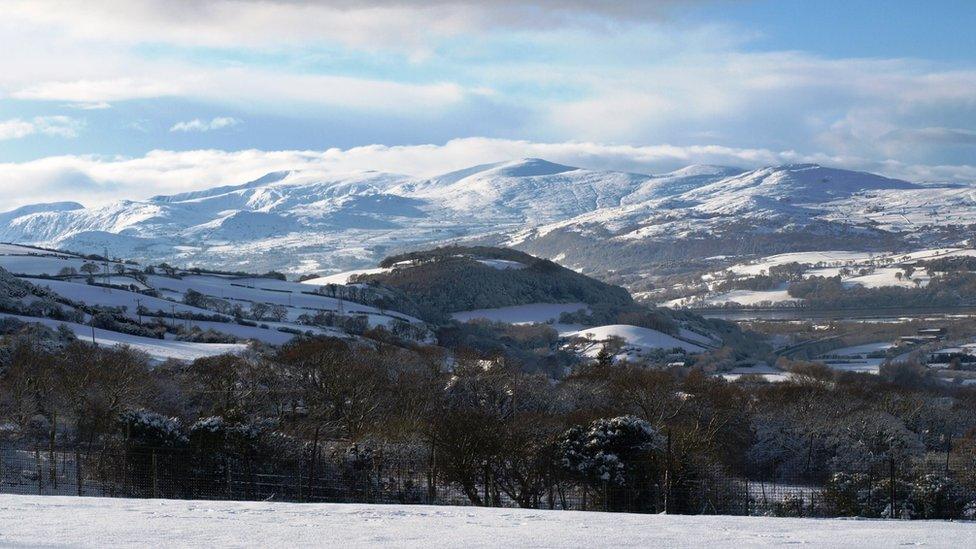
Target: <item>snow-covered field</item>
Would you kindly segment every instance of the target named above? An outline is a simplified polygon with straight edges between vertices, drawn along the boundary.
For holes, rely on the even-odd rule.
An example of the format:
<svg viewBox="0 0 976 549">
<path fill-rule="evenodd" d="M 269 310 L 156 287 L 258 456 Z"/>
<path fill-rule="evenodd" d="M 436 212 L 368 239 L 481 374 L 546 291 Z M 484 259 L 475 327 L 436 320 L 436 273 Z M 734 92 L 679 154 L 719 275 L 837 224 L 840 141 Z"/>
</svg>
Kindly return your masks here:
<svg viewBox="0 0 976 549">
<path fill-rule="evenodd" d="M 889 342 L 876 342 L 833 350 L 817 358 L 832 369 L 845 371 L 877 374 L 884 358 L 868 355 L 883 353 L 894 345 Z"/>
<path fill-rule="evenodd" d="M 976 524 L 962 522 L 659 515 L 487 508 L 348 504 L 299 504 L 260 502 L 154 500 L 2 495 L 0 499 L 0 546 L 13 547 L 375 547 L 667 547 L 671 548 L 787 546 L 884 548 L 906 546 L 959 548 L 976 546 Z"/>
<path fill-rule="evenodd" d="M 786 282 L 776 288 L 767 290 L 736 290 L 720 292 L 716 289 L 720 282 L 731 277 L 741 280 L 768 274 L 771 268 L 798 262 L 803 268 L 803 278 L 841 276 L 843 285 L 848 288 L 857 286 L 873 289 L 885 287 L 900 287 L 907 288 L 926 287 L 932 278 L 924 269 L 915 268 L 919 261 L 976 255 L 976 248 L 929 248 L 906 253 L 876 253 L 836 250 L 779 254 L 744 263 L 735 264 L 720 271 L 708 272 L 702 275 L 701 279 L 711 291 L 706 293 L 671 299 L 659 304 L 668 307 L 719 307 L 736 304 L 743 307 L 763 307 L 767 306 L 786 307 L 800 303 L 804 300 L 789 296 Z M 674 289 L 681 291 L 682 287 L 677 285 Z"/>
<path fill-rule="evenodd" d="M 230 344 L 202 343 L 155 339 L 94 328 L 94 341 L 97 345 L 111 347 L 122 345 L 144 352 L 153 360 L 160 361 L 171 359 L 192 361 L 198 358 L 228 353 L 240 352 L 247 347 L 243 344 Z M 63 325 L 70 329 L 81 339 L 87 341 L 92 341 L 93 328 L 85 325 L 44 318 L 4 314 L 3 317 L 12 317 L 27 322 L 39 323 L 53 329 Z"/>
<path fill-rule="evenodd" d="M 304 284 L 318 286 L 324 286 L 330 284 L 346 284 L 350 278 L 357 275 L 370 274 L 379 274 L 391 270 L 386 268 L 371 268 L 369 269 L 361 269 L 342 272 L 326 276 L 309 279 L 302 282 Z"/>
<path fill-rule="evenodd" d="M 722 377 L 729 381 L 733 381 L 745 376 L 759 376 L 768 381 L 773 382 L 780 382 L 789 380 L 793 375 L 764 363 L 759 365 L 738 367 L 722 374 Z"/>
<path fill-rule="evenodd" d="M 418 319 L 392 311 L 381 311 L 373 307 L 314 293 L 317 288 L 310 285 L 268 278 L 241 277 L 224 275 L 199 275 L 182 272 L 179 277 L 147 275 L 140 281 L 139 266 L 125 265 L 126 275 L 113 274 L 109 279 L 100 272 L 94 276 L 100 285 L 107 282 L 139 291 L 88 284 L 85 276 L 69 276 L 56 278 L 37 278 L 37 275 L 55 275 L 65 268 L 79 270 L 84 261 L 75 256 L 51 253 L 17 245 L 3 244 L 0 248 L 0 267 L 7 268 L 29 283 L 45 288 L 72 302 L 124 310 L 124 315 L 133 320 L 157 317 L 167 324 L 213 330 L 245 340 L 251 339 L 274 345 L 286 344 L 297 333 L 311 332 L 346 338 L 346 333 L 338 329 L 305 325 L 297 322 L 302 314 L 312 315 L 324 311 L 350 316 L 364 317 L 371 326 L 388 325 L 395 319 L 422 325 Z M 239 352 L 245 345 L 229 344 L 205 344 L 175 341 L 168 335 L 166 340 L 135 336 L 98 329 L 95 338 L 98 345 L 109 346 L 123 344 L 144 351 L 157 361 L 168 359 L 190 360 L 225 352 Z M 274 322 L 267 313 L 251 327 L 233 321 L 230 308 L 237 304 L 246 314 L 256 304 L 283 306 L 284 317 Z M 63 324 L 87 341 L 92 337 L 86 314 L 83 323 L 67 323 L 40 317 L 18 316 L 22 320 L 40 323 L 53 328 Z M 191 290 L 224 303 L 224 307 L 207 309 L 185 304 L 184 299 Z M 159 297 L 140 293 L 140 290 L 157 290 Z M 227 321 L 198 320 L 188 317 L 222 319 Z M 112 263 L 112 272 L 121 263 Z M 25 304 L 34 298 L 23 298 Z M 140 316 L 139 306 L 145 309 Z M 172 314 L 182 317 L 173 320 Z"/>
<path fill-rule="evenodd" d="M 863 252 L 847 251 L 820 251 L 816 252 L 804 252 L 781 254 L 767 257 L 757 262 L 734 265 L 728 269 L 737 275 L 750 275 L 754 276 L 764 272 L 768 272 L 771 267 L 789 264 L 794 262 L 802 264 L 831 266 L 835 265 L 840 266 L 852 263 L 857 263 L 872 259 L 879 254 L 872 254 Z"/>
<path fill-rule="evenodd" d="M 681 298 L 669 301 L 662 305 L 669 307 L 683 307 L 693 304 L 699 306 L 720 306 L 732 303 L 736 303 L 742 306 L 756 306 L 776 304 L 780 305 L 792 302 L 798 302 L 803 300 L 789 296 L 788 291 L 784 290 L 735 290 L 705 297 L 705 299 Z"/>
<path fill-rule="evenodd" d="M 567 336 L 572 337 L 578 337 L 598 342 L 607 340 L 613 337 L 618 337 L 624 340 L 628 346 L 640 349 L 670 349 L 679 348 L 689 352 L 702 352 L 704 348 L 652 329 L 627 325 L 609 325 L 582 329 Z M 594 355 L 600 350 L 600 346 L 594 346 L 591 350 Z"/>
<path fill-rule="evenodd" d="M 84 303 L 101 305 L 109 307 L 124 307 L 128 316 L 136 319 L 138 307 L 141 305 L 151 312 L 158 311 L 204 315 L 214 315 L 214 312 L 186 305 L 181 303 L 118 289 L 89 285 L 82 279 L 71 281 L 44 279 L 26 278 L 24 279 L 38 286 L 45 287 L 70 300 Z"/>
</svg>

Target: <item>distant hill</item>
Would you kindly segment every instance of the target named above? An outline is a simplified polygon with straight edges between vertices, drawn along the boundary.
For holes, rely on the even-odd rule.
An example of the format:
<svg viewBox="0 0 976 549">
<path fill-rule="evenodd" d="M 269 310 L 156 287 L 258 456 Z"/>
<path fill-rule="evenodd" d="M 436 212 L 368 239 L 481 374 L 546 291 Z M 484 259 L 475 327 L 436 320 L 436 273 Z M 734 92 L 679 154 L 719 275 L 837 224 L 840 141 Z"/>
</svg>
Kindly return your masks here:
<svg viewBox="0 0 976 549">
<path fill-rule="evenodd" d="M 625 289 L 607 284 L 560 266 L 554 262 L 511 249 L 454 246 L 387 257 L 381 263 L 388 271 L 355 277 L 354 281 L 377 285 L 392 289 L 411 303 L 411 308 L 428 321 L 445 321 L 450 313 L 475 309 L 495 308 L 536 303 L 584 303 L 589 305 L 611 307 L 624 307 L 634 304 L 631 296 Z"/>
<path fill-rule="evenodd" d="M 123 200 L 91 209 L 72 203 L 31 205 L 0 215 L 0 241 L 112 255 L 141 261 L 236 271 L 328 274 L 373 266 L 383 257 L 445 244 L 486 245 L 515 248 L 636 291 L 644 291 L 648 282 L 662 273 L 689 273 L 709 267 L 714 257 L 760 257 L 783 253 L 826 250 L 893 251 L 953 245 L 969 237 L 976 212 L 972 186 L 958 184 L 924 185 L 867 173 L 807 164 L 764 167 L 750 170 L 724 166 L 693 165 L 663 175 L 580 168 L 533 157 L 473 166 L 430 178 L 365 170 L 347 173 L 305 170 L 273 172 L 249 182 L 142 200 Z"/>
</svg>

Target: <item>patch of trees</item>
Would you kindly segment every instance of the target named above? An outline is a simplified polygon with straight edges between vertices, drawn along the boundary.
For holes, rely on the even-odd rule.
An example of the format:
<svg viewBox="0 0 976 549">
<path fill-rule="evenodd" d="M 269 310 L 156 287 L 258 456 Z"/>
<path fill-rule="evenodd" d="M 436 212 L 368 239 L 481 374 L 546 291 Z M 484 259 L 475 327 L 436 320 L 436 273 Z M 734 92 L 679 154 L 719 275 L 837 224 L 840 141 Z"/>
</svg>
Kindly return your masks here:
<svg viewBox="0 0 976 549">
<path fill-rule="evenodd" d="M 774 289 L 785 283 L 803 280 L 804 267 L 796 261 L 784 264 L 771 266 L 767 272 L 755 276 L 737 277 L 730 270 L 726 279 L 717 283 L 712 290 L 721 292 L 737 290 L 764 291 Z"/>
<path fill-rule="evenodd" d="M 438 329 L 436 333 L 438 344 L 464 356 L 492 356 L 503 357 L 520 365 L 523 370 L 543 373 L 554 378 L 559 378 L 580 361 L 577 356 L 559 348 L 559 335 L 552 327 L 544 324 L 524 325 L 491 322 L 486 320 L 477 320 L 469 322 L 448 324 Z"/>
<path fill-rule="evenodd" d="M 854 308 L 877 307 L 938 307 L 968 305 L 976 304 L 976 273 L 962 272 L 952 272 L 931 278 L 928 285 L 914 288 L 894 287 L 867 288 L 859 285 L 845 286 L 840 277 L 813 277 L 791 283 L 788 288 L 789 296 L 804 299 L 804 306 L 812 308 Z"/>
<path fill-rule="evenodd" d="M 926 458 L 972 460 L 976 390 L 929 384 L 895 368 L 876 376 L 841 373 L 795 363 L 793 380 L 774 384 L 748 380 L 732 383 L 694 369 L 652 370 L 624 364 L 583 366 L 561 380 L 528 371 L 514 359 L 478 352 L 456 353 L 449 362 L 438 349 L 397 347 L 374 341 L 366 344 L 326 338 L 302 338 L 281 348 L 152 366 L 144 355 L 125 348 L 99 349 L 78 341 L 43 341 L 37 333 L 13 332 L 0 340 L 0 422 L 8 425 L 5 435 L 29 447 L 110 448 L 102 467 L 148 462 L 150 452 L 179 452 L 175 463 L 192 464 L 196 481 L 220 489 L 228 470 L 296 475 L 298 489 L 314 496 L 315 478 L 328 474 L 331 485 L 386 490 L 380 479 L 401 467 L 422 472 L 428 482 L 396 494 L 405 502 L 435 497 L 446 483 L 472 503 L 481 505 L 558 506 L 572 498 L 588 498 L 594 507 L 611 510 L 693 512 L 738 512 L 754 503 L 737 478 L 827 485 L 829 511 L 875 516 L 885 511 L 860 494 L 885 489 L 878 474 L 896 463 L 898 500 L 912 502 L 911 516 L 956 516 L 976 498 L 970 475 L 942 476 L 943 483 L 912 473 L 909 465 Z M 508 336 L 532 349 L 552 338 L 540 327 Z M 785 500 L 761 511 L 786 515 L 797 511 Z M 189 485 L 171 484 L 167 495 L 185 497 L 178 489 Z M 949 512 L 930 507 L 943 500 Z M 150 484 L 145 474 L 131 482 Z M 947 490 L 954 498 L 937 499 Z"/>
<path fill-rule="evenodd" d="M 976 271 L 976 257 L 972 256 L 951 256 L 934 259 L 919 261 L 916 265 L 917 268 L 925 270 L 930 274 L 942 272 L 954 272 L 958 271 L 971 272 Z"/>
</svg>

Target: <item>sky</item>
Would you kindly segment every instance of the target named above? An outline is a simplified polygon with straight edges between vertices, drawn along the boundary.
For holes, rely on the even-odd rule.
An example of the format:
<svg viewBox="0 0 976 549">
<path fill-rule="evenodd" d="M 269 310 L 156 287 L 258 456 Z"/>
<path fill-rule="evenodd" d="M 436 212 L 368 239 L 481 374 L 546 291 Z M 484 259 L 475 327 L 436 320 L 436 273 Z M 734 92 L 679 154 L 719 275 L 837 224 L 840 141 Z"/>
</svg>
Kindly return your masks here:
<svg viewBox="0 0 976 549">
<path fill-rule="evenodd" d="M 584 167 L 659 173 L 698 162 L 746 167 L 809 161 L 919 181 L 976 182 L 976 2 L 969 0 L 921 1 L 679 0 L 94 0 L 90 1 L 0 0 L 0 173 L 0 212 L 28 203 L 73 200 L 89 205 L 246 181 L 279 169 L 378 170 L 426 176 L 484 163 L 531 156 Z"/>
</svg>

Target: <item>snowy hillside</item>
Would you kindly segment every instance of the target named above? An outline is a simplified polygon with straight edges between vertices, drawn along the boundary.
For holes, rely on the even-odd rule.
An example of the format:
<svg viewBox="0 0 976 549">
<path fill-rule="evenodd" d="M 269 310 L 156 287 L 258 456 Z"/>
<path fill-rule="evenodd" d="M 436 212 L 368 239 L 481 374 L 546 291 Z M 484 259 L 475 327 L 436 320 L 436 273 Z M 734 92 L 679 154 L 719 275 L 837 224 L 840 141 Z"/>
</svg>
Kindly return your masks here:
<svg viewBox="0 0 976 549">
<path fill-rule="evenodd" d="M 205 264 L 209 267 L 259 271 L 275 269 L 294 273 L 331 272 L 368 266 L 390 251 L 463 237 L 513 231 L 649 198 L 673 195 L 740 172 L 732 168 L 695 167 L 658 177 L 625 173 L 588 170 L 551 163 L 538 158 L 475 167 L 428 179 L 374 172 L 345 173 L 275 172 L 251 182 L 137 201 L 123 200 L 97 208 L 86 209 L 75 203 L 28 206 L 0 215 L 0 240 L 96 253 L 107 247 L 110 254 L 146 261 L 166 261 L 184 266 Z"/>
<path fill-rule="evenodd" d="M 385 258 L 384 266 L 295 282 L 274 273 L 262 275 L 179 269 L 168 265 L 153 266 L 6 244 L 0 250 L 0 317 L 39 324 L 105 346 L 126 345 L 145 352 L 158 362 L 167 359 L 189 360 L 217 354 L 242 352 L 251 342 L 278 346 L 301 334 L 355 338 L 383 332 L 408 343 L 437 343 L 431 328 L 457 322 L 486 321 L 514 326 L 540 324 L 553 326 L 555 337 L 574 342 L 579 359 L 590 360 L 609 340 L 623 342 L 619 357 L 637 361 L 660 350 L 696 354 L 721 345 L 721 337 L 694 315 L 672 317 L 667 311 L 649 309 L 634 303 L 626 291 L 518 251 L 486 247 L 448 247 Z M 620 318 L 640 325 L 614 324 Z"/>
<path fill-rule="evenodd" d="M 3 245 L 0 250 L 0 316 L 44 325 L 55 330 L 62 326 L 80 338 L 105 346 L 126 345 L 145 352 L 157 361 L 168 359 L 191 360 L 205 356 L 242 351 L 250 341 L 280 346 L 299 334 L 316 334 L 349 337 L 380 325 L 404 338 L 422 341 L 428 337 L 425 325 L 414 317 L 364 304 L 365 290 L 338 285 L 326 296 L 325 286 L 243 275 L 193 272 L 172 269 L 167 272 L 131 263 L 91 258 L 14 245 Z"/>
<path fill-rule="evenodd" d="M 781 254 L 730 265 L 721 270 L 703 273 L 697 283 L 680 283 L 659 291 L 642 294 L 643 299 L 654 301 L 654 296 L 667 294 L 684 296 L 659 301 L 661 305 L 669 307 L 698 307 L 709 308 L 734 306 L 749 307 L 793 307 L 806 305 L 806 300 L 789 292 L 791 284 L 810 279 L 838 279 L 843 289 L 890 289 L 921 290 L 948 273 L 939 267 L 939 262 L 976 258 L 976 249 L 969 247 L 924 249 L 903 253 L 879 253 L 833 250 Z M 972 297 L 964 294 L 955 305 L 964 305 L 962 299 Z M 900 306 L 911 306 L 909 302 L 901 302 Z"/>
</svg>

